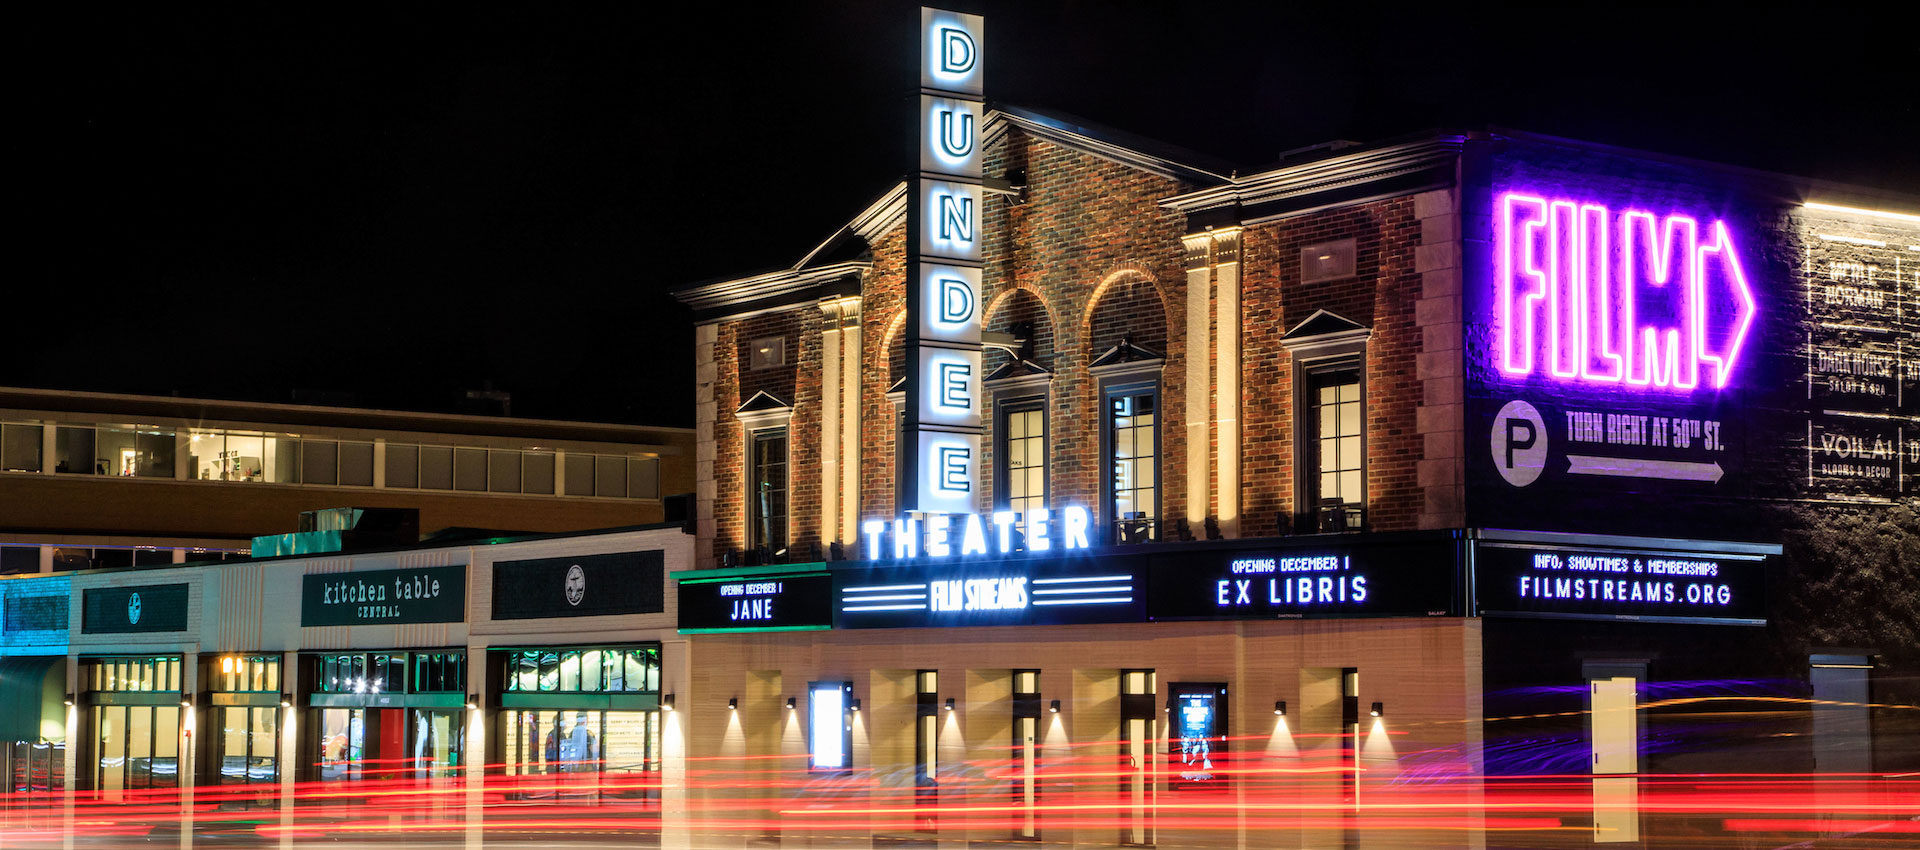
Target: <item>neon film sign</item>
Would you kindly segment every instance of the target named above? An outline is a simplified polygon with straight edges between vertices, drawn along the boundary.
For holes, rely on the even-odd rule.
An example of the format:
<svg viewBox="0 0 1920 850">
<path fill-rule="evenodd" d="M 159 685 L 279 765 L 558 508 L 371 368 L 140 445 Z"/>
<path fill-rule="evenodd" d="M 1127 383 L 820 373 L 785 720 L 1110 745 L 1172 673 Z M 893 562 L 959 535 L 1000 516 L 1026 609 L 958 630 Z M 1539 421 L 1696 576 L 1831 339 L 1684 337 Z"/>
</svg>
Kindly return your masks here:
<svg viewBox="0 0 1920 850">
<path fill-rule="evenodd" d="M 1758 308 L 1727 223 L 1678 213 L 1657 214 L 1639 209 L 1614 210 L 1600 203 L 1514 190 L 1498 196 L 1495 207 L 1495 308 L 1498 327 L 1496 366 L 1508 377 L 1542 376 L 1553 380 L 1682 393 L 1727 387 L 1736 372 Z"/>
</svg>

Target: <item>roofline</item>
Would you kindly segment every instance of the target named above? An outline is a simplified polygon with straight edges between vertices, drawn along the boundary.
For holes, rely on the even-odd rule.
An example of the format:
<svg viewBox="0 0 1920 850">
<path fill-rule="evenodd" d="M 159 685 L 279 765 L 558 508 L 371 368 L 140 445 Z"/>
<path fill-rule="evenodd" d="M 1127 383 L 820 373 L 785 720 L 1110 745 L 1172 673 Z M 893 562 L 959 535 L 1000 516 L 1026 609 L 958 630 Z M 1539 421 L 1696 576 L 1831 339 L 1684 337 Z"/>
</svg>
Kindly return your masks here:
<svg viewBox="0 0 1920 850">
<path fill-rule="evenodd" d="M 871 246 L 887 233 L 906 222 L 908 183 L 900 180 L 863 208 L 859 213 L 801 257 L 793 266 L 743 277 L 722 279 L 673 290 L 672 297 L 696 311 L 695 323 L 742 317 L 769 309 L 787 308 L 804 300 L 809 289 L 853 275 L 863 275 L 873 268 L 870 262 L 850 261 L 811 267 L 813 261 L 848 236 L 857 236 Z M 1083 153 L 1171 179 L 1197 183 L 1216 183 L 1231 179 L 1217 171 L 1127 145 L 1153 145 L 1173 152 L 1174 148 L 1060 115 L 1002 104 L 987 111 L 982 132 L 983 147 L 994 143 L 1012 127 Z M 1201 156 L 1180 150 L 1176 154 L 1191 159 Z"/>
<path fill-rule="evenodd" d="M 1150 139 L 1094 124 L 1068 115 L 999 103 L 989 112 L 982 138 L 989 144 L 1011 125 L 1030 133 L 1091 155 L 1171 179 L 1203 184 L 1231 181 L 1232 169 L 1224 163 L 1208 162 L 1204 165 L 1195 163 L 1212 158 Z"/>
<path fill-rule="evenodd" d="M 1264 171 L 1230 179 L 1228 183 L 1174 196 L 1161 201 L 1161 207 L 1188 214 L 1218 208 L 1272 203 L 1422 172 L 1455 159 L 1470 136 L 1460 133 L 1432 133 L 1406 141 L 1390 142 L 1295 164 L 1284 164 Z"/>
<path fill-rule="evenodd" d="M 871 262 L 856 261 L 839 263 L 808 269 L 785 269 L 744 278 L 716 282 L 674 292 L 674 297 L 694 310 L 696 324 L 755 311 L 753 305 L 760 302 L 778 300 L 789 305 L 812 289 L 850 277 L 862 278 L 873 267 Z"/>
<path fill-rule="evenodd" d="M 598 430 L 639 434 L 660 432 L 692 434 L 696 429 L 671 426 L 655 426 L 573 420 L 561 420 L 387 409 L 245 401 L 181 396 L 167 396 L 0 386 L 0 402 L 13 401 L 8 396 L 22 396 L 27 400 L 46 399 L 43 409 L 58 411 L 73 409 L 72 401 L 85 401 L 104 406 L 116 403 L 144 405 L 199 406 L 221 411 L 244 411 L 325 417 L 361 416 L 377 420 L 426 420 L 451 424 L 485 426 L 491 430 L 500 430 L 505 426 L 522 426 L 529 429 Z M 247 418 L 235 416 L 236 421 L 262 421 L 260 417 Z"/>
<path fill-rule="evenodd" d="M 1655 151 L 1540 133 L 1507 127 L 1488 126 L 1486 136 L 1522 142 L 1552 145 L 1646 160 L 1693 169 L 1721 172 L 1755 182 L 1835 193 L 1841 199 L 1862 203 L 1874 202 L 1907 204 L 1909 212 L 1920 214 L 1920 196 L 1889 189 L 1765 170 Z M 1803 202 L 1810 200 L 1804 191 L 1796 200 Z"/>
</svg>

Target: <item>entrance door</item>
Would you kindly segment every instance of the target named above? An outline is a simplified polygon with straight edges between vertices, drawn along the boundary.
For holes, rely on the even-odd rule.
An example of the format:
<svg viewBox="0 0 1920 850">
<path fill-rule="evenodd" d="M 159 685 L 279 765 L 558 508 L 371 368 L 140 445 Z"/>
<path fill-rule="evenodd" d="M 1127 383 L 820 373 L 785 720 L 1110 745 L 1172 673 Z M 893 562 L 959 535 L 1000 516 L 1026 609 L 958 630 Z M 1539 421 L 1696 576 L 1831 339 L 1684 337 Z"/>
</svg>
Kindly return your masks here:
<svg viewBox="0 0 1920 850">
<path fill-rule="evenodd" d="M 1813 700 L 1812 720 L 1815 768 L 1819 774 L 1854 774 L 1870 772 L 1872 768 L 1871 725 L 1869 688 L 1870 658 L 1866 656 L 1813 655 L 1810 672 Z"/>
<path fill-rule="evenodd" d="M 1036 814 L 1037 797 L 1038 737 L 1039 718 L 1035 717 L 1017 717 L 1015 721 L 1015 768 L 1017 772 L 1016 803 L 1021 813 L 1017 831 L 1019 838 L 1038 838 Z"/>
<path fill-rule="evenodd" d="M 1637 678 L 1624 676 L 1590 680 L 1591 755 L 1592 773 L 1597 774 L 1613 774 L 1634 773 L 1639 770 L 1638 749 Z"/>
<path fill-rule="evenodd" d="M 96 741 L 95 789 L 112 794 L 128 790 L 179 787 L 179 706 L 94 706 L 91 712 Z"/>
<path fill-rule="evenodd" d="M 362 778 L 363 764 L 366 758 L 365 740 L 366 708 L 324 708 L 319 711 L 319 774 L 322 781 L 346 780 Z"/>
<path fill-rule="evenodd" d="M 270 784 L 278 781 L 278 708 L 265 706 L 227 707 L 219 709 L 221 735 L 216 743 L 220 750 L 216 757 L 220 784 Z"/>
<path fill-rule="evenodd" d="M 464 712 L 453 710 L 412 710 L 410 753 L 416 777 L 423 780 L 443 779 L 456 777 L 463 762 L 464 742 Z"/>
</svg>

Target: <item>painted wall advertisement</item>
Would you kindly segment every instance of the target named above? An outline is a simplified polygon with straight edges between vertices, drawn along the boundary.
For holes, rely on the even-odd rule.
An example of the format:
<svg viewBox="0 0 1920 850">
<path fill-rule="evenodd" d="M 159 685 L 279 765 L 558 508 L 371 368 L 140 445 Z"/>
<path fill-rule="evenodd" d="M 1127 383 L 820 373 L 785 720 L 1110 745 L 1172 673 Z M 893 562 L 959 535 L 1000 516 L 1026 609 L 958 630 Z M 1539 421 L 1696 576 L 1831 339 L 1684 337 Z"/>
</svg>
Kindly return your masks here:
<svg viewBox="0 0 1920 850">
<path fill-rule="evenodd" d="M 1778 190 L 1742 184 L 1738 178 L 1673 165 L 1518 143 L 1482 162 L 1468 200 L 1486 210 L 1487 228 L 1465 242 L 1469 476 L 1469 526 L 1564 529 L 1738 539 L 1755 536 L 1752 508 L 1763 499 L 1887 502 L 1916 487 L 1910 468 L 1920 456 L 1920 410 L 1912 352 L 1920 332 L 1920 219 L 1783 200 Z"/>
</svg>

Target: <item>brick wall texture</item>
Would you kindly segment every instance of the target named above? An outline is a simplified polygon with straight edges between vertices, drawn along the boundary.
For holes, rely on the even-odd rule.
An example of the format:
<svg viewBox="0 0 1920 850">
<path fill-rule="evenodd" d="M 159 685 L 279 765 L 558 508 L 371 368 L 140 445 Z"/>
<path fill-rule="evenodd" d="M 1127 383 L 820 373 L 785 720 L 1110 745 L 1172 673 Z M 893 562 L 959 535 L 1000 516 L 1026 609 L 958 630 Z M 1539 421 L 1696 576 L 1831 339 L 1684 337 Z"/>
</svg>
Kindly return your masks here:
<svg viewBox="0 0 1920 850">
<path fill-rule="evenodd" d="M 983 300 L 987 330 L 1033 329 L 1032 359 L 1053 373 L 1047 384 L 1050 503 L 1103 509 L 1098 386 L 1090 363 L 1123 340 L 1165 356 L 1159 375 L 1160 517 L 1187 519 L 1197 534 L 1212 505 L 1210 495 L 1186 493 L 1189 452 L 1211 453 L 1213 446 L 1186 446 L 1190 417 L 1212 421 L 1215 410 L 1187 411 L 1187 274 L 1182 242 L 1187 222 L 1159 202 L 1195 187 L 1012 129 L 988 150 L 988 176 L 1025 172 L 1024 197 L 990 196 L 985 221 Z M 1321 308 L 1373 328 L 1365 360 L 1370 527 L 1381 531 L 1431 526 L 1419 474 L 1424 440 L 1416 419 L 1423 388 L 1415 363 L 1423 347 L 1414 307 L 1422 297 L 1422 274 L 1416 268 L 1423 227 L 1412 195 L 1293 217 L 1246 228 L 1243 246 L 1240 457 L 1242 536 L 1273 535 L 1278 516 L 1294 512 L 1293 364 L 1279 341 L 1286 330 Z M 713 324 L 712 532 L 699 548 L 703 560 L 745 547 L 746 432 L 732 411 L 760 390 L 791 404 L 791 530 L 800 552 L 819 542 L 822 312 L 811 303 Z M 893 457 L 898 409 L 886 391 L 903 373 L 905 227 L 896 225 L 874 241 L 861 296 L 860 517 L 890 517 L 895 503 Z M 1303 245 L 1346 238 L 1358 243 L 1358 273 L 1354 278 L 1309 284 L 1300 280 L 1298 254 Z M 743 372 L 751 340 L 784 336 L 788 366 Z M 987 398 L 985 453 L 979 510 L 991 504 L 994 416 Z M 989 375 L 1009 357 L 991 349 L 985 359 Z"/>
</svg>

